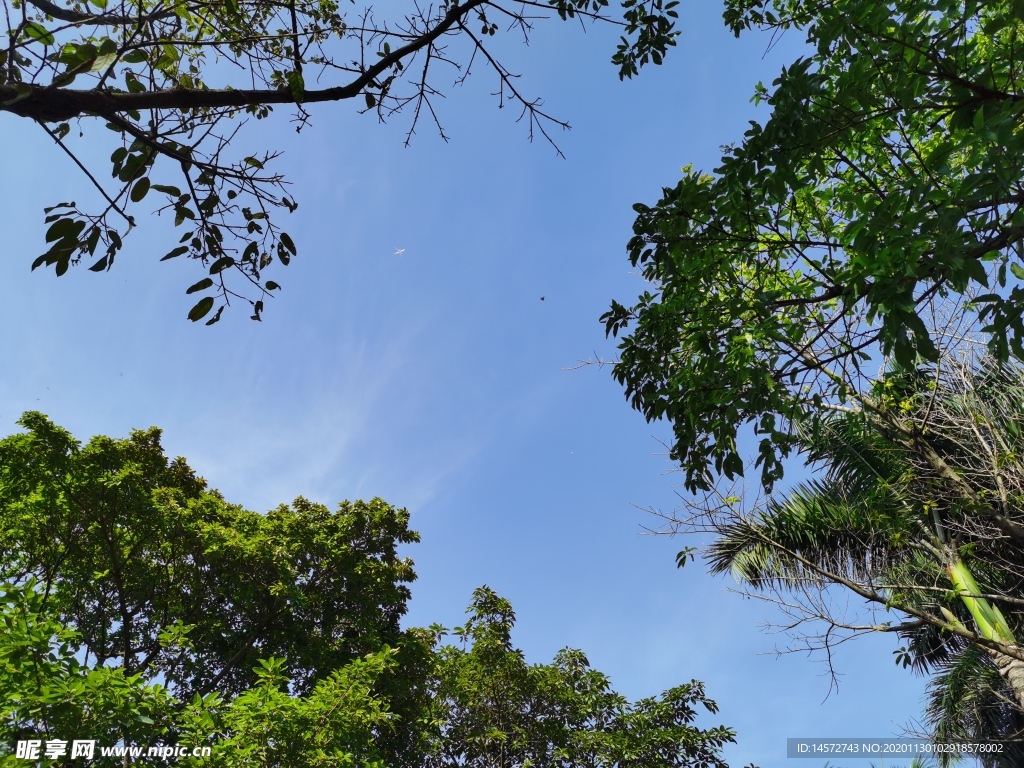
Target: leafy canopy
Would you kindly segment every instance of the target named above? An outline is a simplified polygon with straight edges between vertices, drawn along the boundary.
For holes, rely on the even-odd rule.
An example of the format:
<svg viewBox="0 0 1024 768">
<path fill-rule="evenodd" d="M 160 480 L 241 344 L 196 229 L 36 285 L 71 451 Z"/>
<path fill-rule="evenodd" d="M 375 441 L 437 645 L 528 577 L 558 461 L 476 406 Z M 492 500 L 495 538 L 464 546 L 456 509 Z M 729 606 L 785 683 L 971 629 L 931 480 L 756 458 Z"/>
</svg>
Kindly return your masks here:
<svg viewBox="0 0 1024 768">
<path fill-rule="evenodd" d="M 703 685 L 697 681 L 675 687 L 658 696 L 631 702 L 613 690 L 607 677 L 591 667 L 583 651 L 567 648 L 559 651 L 552 663 L 529 665 L 510 639 L 516 618 L 510 603 L 485 586 L 475 591 L 466 624 L 452 631 L 459 644 L 440 647 L 437 658 L 438 686 L 433 715 L 443 725 L 436 749 L 426 760 L 424 768 L 562 768 L 566 766 L 600 766 L 611 768 L 728 768 L 719 754 L 723 746 L 734 741 L 735 732 L 722 726 L 703 730 L 693 725 L 699 706 L 714 715 L 718 706 L 705 695 Z"/>
<path fill-rule="evenodd" d="M 334 511 L 302 499 L 260 515 L 228 503 L 180 459 L 169 460 L 161 448 L 159 429 L 135 430 L 127 440 L 96 436 L 84 445 L 39 413 L 29 412 L 20 419 L 26 431 L 0 440 L 0 692 L 0 767 L 21 762 L 11 752 L 17 740 L 94 739 L 101 745 L 210 745 L 213 756 L 181 758 L 180 765 L 243 768 L 383 768 L 387 766 L 608 766 L 724 768 L 719 751 L 735 737 L 726 727 L 701 730 L 692 725 L 698 705 L 713 713 L 717 710 L 697 681 L 631 704 L 615 692 L 579 651 L 563 650 L 553 664 L 528 666 L 509 638 L 515 618 L 510 605 L 485 587 L 475 592 L 467 624 L 455 631 L 463 647 L 442 646 L 443 628 L 403 629 L 400 625 L 415 573 L 396 549 L 419 539 L 408 527 L 408 514 L 379 500 L 343 503 Z M 120 766 L 123 758 L 97 755 L 96 766 Z"/>
<path fill-rule="evenodd" d="M 387 649 L 347 663 L 320 681 L 306 696 L 291 695 L 284 659 L 261 660 L 253 672 L 253 685 L 235 697 L 212 693 L 183 702 L 164 686 L 127 673 L 125 668 L 82 662 L 81 636 L 56 620 L 46 595 L 33 580 L 21 586 L 8 584 L 0 588 L 0 690 L 5 691 L 0 706 L 0 767 L 26 764 L 12 753 L 18 740 L 35 740 L 44 745 L 63 740 L 64 756 L 69 755 L 73 739 L 96 741 L 92 766 L 112 768 L 125 764 L 125 757 L 102 756 L 98 747 L 123 744 L 134 748 L 176 744 L 211 748 L 210 756 L 178 758 L 180 766 L 224 767 L 293 766 L 300 768 L 383 768 L 387 765 L 378 735 L 394 728 L 396 720 L 387 700 L 374 690 L 381 677 L 395 668 L 394 653 Z"/>
<path fill-rule="evenodd" d="M 65 201 L 47 209 L 47 249 L 32 266 L 53 266 L 58 276 L 85 259 L 93 271 L 109 270 L 136 222 L 135 207 L 169 214 L 181 236 L 162 258 L 190 257 L 202 266 L 202 275 L 185 293 L 201 295 L 187 317 L 213 324 L 233 297 L 248 300 L 258 321 L 266 298 L 281 286 L 265 276 L 272 262 L 287 266 L 297 252 L 296 242 L 271 215 L 298 206 L 281 174 L 272 170 L 275 150 L 243 148 L 238 131 L 245 117 L 266 118 L 277 104 L 290 106 L 299 131 L 309 123 L 314 103 L 352 99 L 382 121 L 408 109 L 411 113 L 407 142 L 424 119 L 444 134 L 435 106 L 450 78 L 463 83 L 475 65 L 489 68 L 497 79 L 499 100 L 519 106 L 530 128 L 550 140 L 549 128 L 569 126 L 543 111 L 540 100 L 527 97 L 492 47 L 498 32 L 511 31 L 527 40 L 534 23 L 543 18 L 615 22 L 624 33 L 613 59 L 621 78 L 631 77 L 647 62 L 659 64 L 675 39 L 676 0 L 622 0 L 620 17 L 607 16 L 608 0 L 446 1 L 437 4 L 389 3 L 379 14 L 372 5 L 334 0 L 3 0 L 9 44 L 0 53 L 0 113 L 34 120 L 89 178 L 103 200 L 96 208 Z M 110 145 L 110 181 L 78 158 L 76 140 L 98 125 L 110 129 L 86 140 Z"/>
<path fill-rule="evenodd" d="M 1019 765 L 1024 755 L 1019 742 L 1024 723 L 1024 657 L 1018 640 L 1024 636 L 1024 613 L 1020 597 L 1024 583 L 1024 545 L 1019 535 L 1024 497 L 1024 368 L 989 359 L 959 363 L 945 357 L 940 368 L 889 372 L 878 385 L 880 409 L 896 412 L 887 423 L 876 413 L 836 413 L 825 419 L 816 432 L 801 434 L 801 451 L 817 475 L 746 513 L 731 503 L 699 513 L 691 530 L 716 534 L 705 553 L 712 572 L 731 572 L 742 584 L 782 606 L 789 630 L 804 633 L 809 622 L 824 622 L 828 629 L 817 635 L 802 634 L 798 649 L 829 649 L 859 634 L 892 632 L 906 643 L 895 654 L 897 663 L 931 675 L 926 716 L 935 741 L 1005 741 L 1002 753 L 978 756 L 985 768 Z M 861 599 L 868 610 L 849 610 L 849 596 Z M 939 755 L 940 764 L 946 766 L 954 755 Z"/>
<path fill-rule="evenodd" d="M 335 512 L 301 498 L 261 515 L 228 503 L 191 470 L 183 459 L 168 460 L 162 449 L 159 429 L 135 430 L 127 440 L 96 436 L 84 446 L 41 414 L 29 412 L 19 421 L 28 431 L 0 440 L 0 580 L 35 581 L 46 595 L 48 615 L 77 634 L 84 663 L 118 667 L 128 676 L 159 682 L 182 701 L 210 695 L 237 696 L 257 684 L 257 660 L 287 657 L 291 690 L 306 695 L 349 662 L 390 649 L 398 652 L 394 673 L 382 674 L 379 688 L 389 696 L 393 710 L 408 720 L 414 717 L 424 691 L 426 646 L 420 634 L 400 629 L 414 574 L 411 561 L 397 554 L 398 546 L 419 540 L 408 527 L 408 513 L 379 500 L 342 503 Z M 381 748 L 398 756 L 415 747 L 415 732 L 388 729 L 380 734 Z"/>
<path fill-rule="evenodd" d="M 674 427 L 673 456 L 682 463 L 690 490 L 708 488 L 714 473 L 733 479 L 744 471 L 736 440 L 744 424 L 758 434 L 761 480 L 768 488 L 783 475 L 781 460 L 796 446 L 793 427 L 872 380 L 882 355 L 911 368 L 917 359 L 936 360 L 940 349 L 931 328 L 983 325 L 997 359 L 1024 355 L 1024 267 L 1020 245 L 1024 239 L 1024 94 L 1021 90 L 1024 4 L 1016 1 L 898 0 L 889 4 L 864 0 L 730 0 L 724 18 L 737 35 L 749 27 L 804 31 L 812 52 L 785 69 L 770 89 L 758 84 L 753 98 L 772 107 L 770 120 L 752 124 L 739 145 L 729 149 L 712 175 L 686 167 L 682 179 L 653 206 L 639 204 L 628 256 L 654 286 L 629 307 L 615 301 L 603 318 L 608 334 L 623 335 L 614 375 L 648 420 L 668 419 Z"/>
</svg>

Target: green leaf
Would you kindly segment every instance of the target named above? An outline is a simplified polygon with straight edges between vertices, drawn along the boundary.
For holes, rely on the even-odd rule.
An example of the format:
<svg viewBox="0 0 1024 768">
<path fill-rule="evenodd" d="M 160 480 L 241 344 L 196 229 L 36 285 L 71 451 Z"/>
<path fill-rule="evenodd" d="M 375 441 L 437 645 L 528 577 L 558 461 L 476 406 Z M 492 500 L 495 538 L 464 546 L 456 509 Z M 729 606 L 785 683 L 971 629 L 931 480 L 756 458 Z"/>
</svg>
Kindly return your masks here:
<svg viewBox="0 0 1024 768">
<path fill-rule="evenodd" d="M 127 88 L 130 93 L 138 93 L 145 92 L 146 88 L 144 84 L 138 80 L 134 73 L 128 72 L 125 76 L 126 84 Z"/>
<path fill-rule="evenodd" d="M 57 60 L 62 63 L 67 65 L 69 70 L 75 70 L 87 62 L 90 62 L 97 53 L 96 47 L 90 43 L 67 43 L 62 46 L 58 55 Z"/>
<path fill-rule="evenodd" d="M 287 73 L 287 82 L 292 96 L 296 103 L 301 103 L 304 92 L 304 82 L 302 74 L 294 70 Z"/>
<path fill-rule="evenodd" d="M 117 52 L 105 53 L 99 55 L 95 58 L 90 66 L 88 71 L 93 72 L 101 72 L 106 70 L 118 61 Z"/>
<path fill-rule="evenodd" d="M 142 201 L 150 189 L 150 183 L 148 177 L 142 177 L 135 182 L 130 194 L 130 199 L 135 203 Z"/>
<path fill-rule="evenodd" d="M 290 263 L 291 256 L 288 251 L 282 243 L 278 241 L 277 248 L 278 257 L 283 266 L 288 266 Z"/>
<path fill-rule="evenodd" d="M 282 231 L 279 236 L 280 241 L 288 251 L 290 251 L 293 255 L 297 253 L 296 248 L 292 240 L 288 234 Z"/>
<path fill-rule="evenodd" d="M 196 322 L 205 316 L 213 307 L 214 301 L 213 297 L 204 297 L 188 312 L 188 317 L 191 321 Z"/>
<path fill-rule="evenodd" d="M 175 206 L 175 226 L 179 226 L 181 224 L 187 219 L 195 219 L 196 217 L 194 212 L 188 207 L 180 204 Z"/>
<path fill-rule="evenodd" d="M 210 268 L 210 275 L 217 274 L 223 270 L 234 265 L 234 259 L 229 256 L 223 256 L 215 261 Z"/>
<path fill-rule="evenodd" d="M 677 553 L 675 560 L 676 562 L 677 568 L 683 568 L 688 561 L 692 561 L 694 558 L 694 553 L 698 550 L 694 547 L 687 547 Z"/>
<path fill-rule="evenodd" d="M 269 291 L 280 289 L 280 285 L 274 281 L 268 280 L 265 285 L 266 289 Z"/>
<path fill-rule="evenodd" d="M 160 261 L 168 260 L 183 255 L 189 251 L 188 246 L 180 246 L 175 248 L 160 259 Z"/>
<path fill-rule="evenodd" d="M 30 20 L 23 29 L 24 34 L 28 37 L 42 43 L 47 46 L 53 45 L 55 41 L 53 34 L 37 23 Z"/>
<path fill-rule="evenodd" d="M 76 239 L 85 227 L 87 222 L 81 221 L 76 221 L 70 218 L 63 218 L 51 225 L 46 234 L 45 238 L 46 242 L 53 242 L 64 239 Z"/>
<path fill-rule="evenodd" d="M 192 294 L 192 293 L 207 289 L 213 285 L 213 281 L 210 277 L 206 277 L 191 286 L 186 290 L 186 294 Z"/>
<path fill-rule="evenodd" d="M 99 242 L 101 231 L 98 226 L 93 226 L 87 240 L 87 248 L 89 253 L 93 254 Z"/>
</svg>

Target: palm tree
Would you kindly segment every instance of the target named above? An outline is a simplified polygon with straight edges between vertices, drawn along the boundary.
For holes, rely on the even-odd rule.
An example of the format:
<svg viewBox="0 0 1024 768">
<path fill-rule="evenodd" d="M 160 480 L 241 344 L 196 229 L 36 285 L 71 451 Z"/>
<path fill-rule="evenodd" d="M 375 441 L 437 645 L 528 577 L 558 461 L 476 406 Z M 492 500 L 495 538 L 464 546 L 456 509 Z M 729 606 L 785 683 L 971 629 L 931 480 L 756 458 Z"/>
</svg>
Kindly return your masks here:
<svg viewBox="0 0 1024 768">
<path fill-rule="evenodd" d="M 874 409 L 839 411 L 800 438 L 809 463 L 824 468 L 824 474 L 774 498 L 749 515 L 727 504 L 705 512 L 701 529 L 717 533 L 706 554 L 713 572 L 729 572 L 755 592 L 770 593 L 792 609 L 795 592 L 804 617 L 823 618 L 831 625 L 822 642 L 833 642 L 832 630 L 896 632 L 906 642 L 896 659 L 922 673 L 933 673 L 926 713 L 936 741 L 1007 740 L 1003 753 L 982 757 L 984 766 L 1024 765 L 1024 743 L 1013 743 L 1024 735 L 1024 667 L 1017 638 L 1024 638 L 1024 550 L 1002 530 L 1019 523 L 1024 495 L 1024 371 L 985 360 L 959 366 L 940 376 L 935 371 L 891 372 L 875 387 Z M 903 621 L 850 624 L 830 611 L 828 597 L 838 586 L 852 591 L 873 605 L 902 615 Z M 930 453 L 925 459 L 912 440 L 915 431 Z M 894 440 L 893 423 L 903 431 Z"/>
</svg>

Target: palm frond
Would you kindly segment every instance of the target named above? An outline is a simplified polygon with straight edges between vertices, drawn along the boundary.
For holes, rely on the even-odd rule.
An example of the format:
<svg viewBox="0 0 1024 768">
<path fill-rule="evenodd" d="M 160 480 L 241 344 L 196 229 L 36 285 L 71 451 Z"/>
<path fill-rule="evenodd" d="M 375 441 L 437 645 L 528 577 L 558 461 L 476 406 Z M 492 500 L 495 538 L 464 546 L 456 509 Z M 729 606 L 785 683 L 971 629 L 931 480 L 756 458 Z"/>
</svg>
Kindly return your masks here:
<svg viewBox="0 0 1024 768">
<path fill-rule="evenodd" d="M 914 554 L 906 544 L 916 532 L 917 523 L 906 515 L 893 487 L 866 487 L 861 494 L 851 494 L 829 479 L 802 484 L 781 499 L 772 501 L 763 513 L 724 524 L 720 534 L 708 549 L 707 558 L 712 571 L 717 573 L 730 572 L 738 579 L 756 588 L 791 586 L 795 580 L 816 582 L 821 579 L 807 563 L 848 578 L 861 579 L 902 562 Z"/>
<path fill-rule="evenodd" d="M 983 768 L 1013 768 L 1024 764 L 1024 742 L 1016 741 L 1024 737 L 1024 716 L 1015 705 L 1013 694 L 992 663 L 987 653 L 979 647 L 971 645 L 964 648 L 941 666 L 940 670 L 929 683 L 925 715 L 937 742 L 964 742 L 1005 741 L 1002 753 L 980 756 Z M 951 764 L 951 755 L 945 754 L 940 764 L 944 768 Z"/>
</svg>

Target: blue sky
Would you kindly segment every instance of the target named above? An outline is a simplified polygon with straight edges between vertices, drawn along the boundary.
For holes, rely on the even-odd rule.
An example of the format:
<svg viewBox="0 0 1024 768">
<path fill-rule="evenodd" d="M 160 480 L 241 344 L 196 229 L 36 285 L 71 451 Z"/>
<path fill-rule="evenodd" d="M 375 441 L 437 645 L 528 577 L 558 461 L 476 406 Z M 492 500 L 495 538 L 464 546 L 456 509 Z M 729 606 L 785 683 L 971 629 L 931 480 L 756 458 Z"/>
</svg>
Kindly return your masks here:
<svg viewBox="0 0 1024 768">
<path fill-rule="evenodd" d="M 727 756 L 734 766 L 818 765 L 785 759 L 786 737 L 892 736 L 920 713 L 923 682 L 893 665 L 896 638 L 865 639 L 843 647 L 836 658 L 841 687 L 833 694 L 820 659 L 771 653 L 786 637 L 766 634 L 760 623 L 778 617 L 770 607 L 730 594 L 731 580 L 707 577 L 699 565 L 676 570 L 672 557 L 687 541 L 640 535 L 653 518 L 637 507 L 674 508 L 680 483 L 660 444 L 669 431 L 632 411 L 606 369 L 566 370 L 582 359 L 615 355 L 597 319 L 613 297 L 626 302 L 644 289 L 625 257 L 636 201 L 653 202 L 686 163 L 711 170 L 724 144 L 739 140 L 750 119 L 767 117 L 748 103 L 757 80 L 770 81 L 801 52 L 801 37 L 791 34 L 769 49 L 770 38 L 753 32 L 736 41 L 722 24 L 717 3 L 691 3 L 684 9 L 683 37 L 664 65 L 622 84 L 610 62 L 615 30 L 581 30 L 558 22 L 540 24 L 530 48 L 509 44 L 507 60 L 526 90 L 574 128 L 557 136 L 565 160 L 540 141 L 530 145 L 513 109 L 496 109 L 494 78 L 482 69 L 440 104 L 448 145 L 423 126 L 408 150 L 401 145 L 408 121 L 400 116 L 383 126 L 346 103 L 316 106 L 312 126 L 297 136 L 284 114 L 245 129 L 238 140 L 245 150 L 277 146 L 300 207 L 288 223 L 300 255 L 274 278 L 285 286 L 259 325 L 240 307 L 211 329 L 187 322 L 184 289 L 200 276 L 188 263 L 156 263 L 173 242 L 164 222 L 144 214 L 111 273 L 28 271 L 43 246 L 42 206 L 91 195 L 84 179 L 37 128 L 7 118 L 2 127 L 8 152 L 4 188 L 5 252 L 0 313 L 6 371 L 0 382 L 0 432 L 10 433 L 23 410 L 39 409 L 83 439 L 94 434 L 124 435 L 133 427 L 161 426 L 167 452 L 184 457 L 231 500 L 260 511 L 302 495 L 325 503 L 378 496 L 408 509 L 424 541 L 409 550 L 419 571 L 408 623 L 456 625 L 476 586 L 487 584 L 512 601 L 519 618 L 515 639 L 530 661 L 548 661 L 561 646 L 581 647 L 620 691 L 635 699 L 697 677 L 722 709 L 702 725 L 727 724 L 739 733 Z M 109 141 L 102 125 L 87 125 L 86 140 Z M 104 159 L 114 147 L 96 142 L 84 154 Z"/>
</svg>

